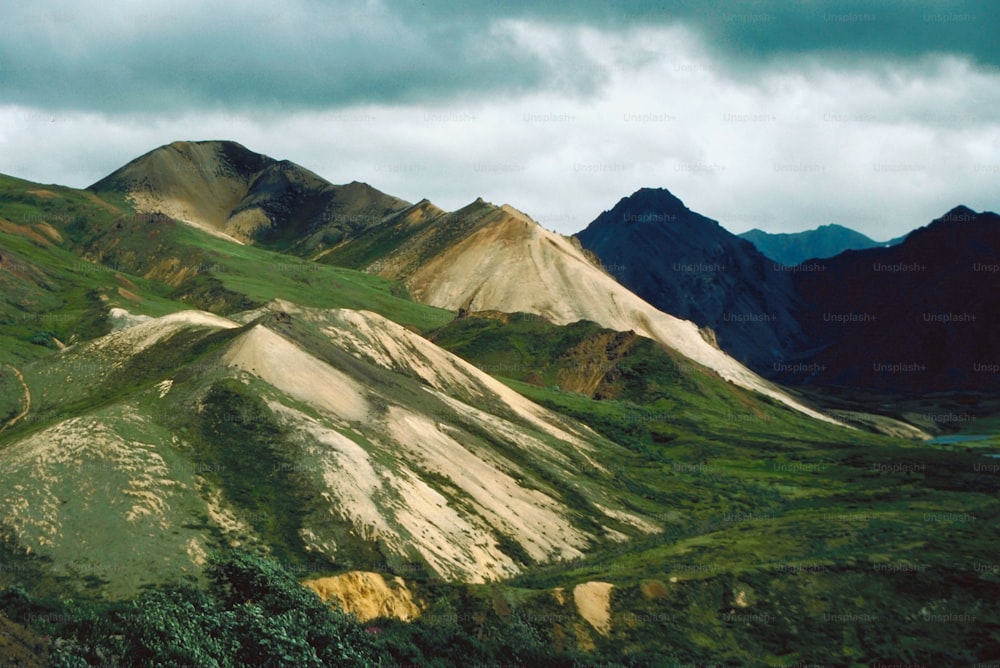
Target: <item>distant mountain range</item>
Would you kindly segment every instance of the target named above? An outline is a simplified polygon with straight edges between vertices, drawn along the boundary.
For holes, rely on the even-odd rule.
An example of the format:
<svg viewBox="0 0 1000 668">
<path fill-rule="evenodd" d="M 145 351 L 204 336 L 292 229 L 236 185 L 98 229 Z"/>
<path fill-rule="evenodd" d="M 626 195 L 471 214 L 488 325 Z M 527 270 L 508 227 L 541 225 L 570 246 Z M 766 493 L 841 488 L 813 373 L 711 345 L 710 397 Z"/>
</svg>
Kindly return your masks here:
<svg viewBox="0 0 1000 668">
<path fill-rule="evenodd" d="M 634 330 L 743 387 L 761 392 L 822 419 L 827 419 L 744 366 L 717 347 L 715 334 L 648 304 L 603 271 L 572 240 L 547 230 L 511 205 L 496 206 L 479 199 L 449 214 L 426 200 L 411 205 L 362 184 L 334 186 L 292 163 L 279 163 L 231 142 L 178 142 L 147 153 L 89 188 L 97 194 L 115 192 L 140 210 L 177 218 L 198 228 L 246 242 L 303 255 L 318 262 L 362 270 L 404 283 L 416 301 L 440 308 L 462 312 L 486 310 L 534 313 L 562 325 L 585 319 L 618 331 Z M 281 187 L 261 188 L 260 182 L 277 180 Z M 251 214 L 256 224 L 244 224 Z"/>
<path fill-rule="evenodd" d="M 667 191 L 642 189 L 595 219 L 577 238 L 629 287 L 660 309 L 689 318 L 718 332 L 720 345 L 765 376 L 795 383 L 831 383 L 871 389 L 920 392 L 960 389 L 999 390 L 1000 339 L 996 335 L 1000 305 L 1000 273 L 994 270 L 1000 252 L 998 216 L 958 207 L 896 245 L 841 252 L 832 258 L 787 266 L 765 257 L 759 250 L 704 216 L 691 212 Z"/>
<path fill-rule="evenodd" d="M 791 383 L 827 383 L 911 392 L 999 388 L 998 375 L 974 371 L 992 367 L 1000 353 L 989 332 L 994 317 L 989 296 L 996 274 L 968 268 L 988 264 L 996 233 L 991 214 L 955 211 L 931 226 L 937 254 L 920 234 L 882 244 L 846 228 L 830 224 L 799 234 L 769 234 L 754 229 L 738 238 L 712 219 L 692 211 L 666 189 L 642 188 L 596 218 L 572 240 L 546 231 L 517 209 L 477 200 L 457 211 L 448 213 L 426 200 L 413 204 L 357 182 L 338 187 L 292 162 L 275 160 L 232 142 L 178 142 L 150 151 L 89 187 L 96 195 L 125 199 L 137 212 L 177 219 L 219 236 L 401 281 L 416 300 L 435 307 L 464 312 L 494 311 L 535 313 L 559 325 L 586 319 L 617 331 L 636 331 L 740 384 L 800 405 L 758 375 Z M 182 264 L 166 265 L 153 252 L 157 273 L 175 282 L 184 279 Z M 870 271 L 870 266 L 905 264 L 910 256 L 927 269 L 919 272 Z M 900 355 L 928 371 L 901 373 L 878 371 L 898 368 Z M 122 241 L 106 234 L 93 247 L 117 248 Z M 215 291 L 215 299 L 231 299 Z"/>
<path fill-rule="evenodd" d="M 821 259 L 835 256 L 846 250 L 859 250 L 894 245 L 901 242 L 905 236 L 886 242 L 878 242 L 859 232 L 837 224 L 826 224 L 812 230 L 794 233 L 771 233 L 758 229 L 752 229 L 737 236 L 752 243 L 762 254 L 778 263 L 788 266 L 793 266 L 811 259 Z"/>
<path fill-rule="evenodd" d="M 904 242 L 896 246 L 846 252 L 829 259 L 800 265 L 794 274 L 797 293 L 803 306 L 797 317 L 814 348 L 802 351 L 790 371 L 784 370 L 777 376 L 790 381 L 809 380 L 814 383 L 907 391 L 945 391 L 958 388 L 994 391 L 1000 388 L 1000 216 L 991 212 L 978 213 L 960 205 L 927 225 L 910 233 Z M 802 364 L 814 366 L 801 372 Z"/>
</svg>

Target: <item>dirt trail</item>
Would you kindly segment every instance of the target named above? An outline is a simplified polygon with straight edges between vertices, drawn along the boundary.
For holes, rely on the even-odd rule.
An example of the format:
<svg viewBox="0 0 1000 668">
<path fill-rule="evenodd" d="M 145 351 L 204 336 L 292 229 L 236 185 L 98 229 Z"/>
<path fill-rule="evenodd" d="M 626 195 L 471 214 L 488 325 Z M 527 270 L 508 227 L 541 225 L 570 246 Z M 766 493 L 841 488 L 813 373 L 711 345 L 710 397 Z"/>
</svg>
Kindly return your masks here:
<svg viewBox="0 0 1000 668">
<path fill-rule="evenodd" d="M 30 390 L 24 379 L 22 373 L 15 367 L 8 364 L 18 378 L 22 386 L 24 394 L 24 407 L 21 413 L 11 419 L 2 427 L 0 427 L 0 434 L 4 431 L 15 424 L 26 416 L 30 410 L 31 406 L 31 397 Z"/>
</svg>

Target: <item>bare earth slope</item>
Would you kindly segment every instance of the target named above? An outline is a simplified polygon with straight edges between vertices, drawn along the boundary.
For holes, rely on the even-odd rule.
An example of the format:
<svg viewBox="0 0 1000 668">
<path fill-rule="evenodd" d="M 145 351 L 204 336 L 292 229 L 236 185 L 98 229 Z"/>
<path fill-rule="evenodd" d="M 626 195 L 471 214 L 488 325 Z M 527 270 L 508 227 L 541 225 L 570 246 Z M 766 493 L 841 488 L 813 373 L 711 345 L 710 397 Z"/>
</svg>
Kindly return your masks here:
<svg viewBox="0 0 1000 668">
<path fill-rule="evenodd" d="M 714 333 L 700 331 L 694 323 L 664 314 L 631 292 L 594 264 L 580 247 L 561 235 L 546 231 L 526 215 L 509 206 L 497 207 L 480 199 L 455 213 L 446 213 L 426 201 L 411 205 L 361 184 L 334 187 L 311 172 L 288 162 L 277 162 L 233 142 L 179 142 L 150 151 L 92 186 L 90 190 L 126 195 L 140 212 L 160 212 L 238 241 L 264 243 L 335 264 L 364 269 L 391 278 L 403 278 L 416 300 L 442 308 L 536 313 L 560 325 L 586 319 L 620 331 L 636 331 L 713 370 L 727 380 L 765 394 L 818 419 L 833 420 L 808 407 L 723 353 L 715 344 Z"/>
<path fill-rule="evenodd" d="M 309 309 L 279 301 L 235 321 L 193 310 L 139 323 L 25 368 L 25 378 L 35 398 L 30 415 L 0 438 L 0 531 L 23 551 L 52 560 L 53 574 L 92 574 L 118 596 L 142 585 L 198 570 L 207 553 L 221 542 L 266 545 L 331 572 L 347 567 L 409 564 L 439 578 L 478 582 L 514 576 L 530 564 L 579 557 L 597 546 L 660 530 L 659 525 L 631 509 L 637 504 L 600 463 L 603 452 L 627 453 L 586 427 L 532 403 L 469 364 L 389 320 L 369 312 Z M 272 520 L 281 517 L 281 528 L 276 534 Z"/>
<path fill-rule="evenodd" d="M 479 200 L 461 211 L 436 217 L 389 252 L 363 267 L 389 277 L 404 279 L 413 297 L 424 303 L 451 310 L 522 312 L 538 314 L 560 325 L 586 319 L 619 331 L 635 331 L 711 369 L 737 385 L 760 392 L 821 420 L 833 420 L 791 397 L 779 387 L 763 379 L 712 344 L 710 334 L 701 331 L 694 323 L 662 313 L 630 291 L 597 266 L 573 240 L 545 229 L 523 213 L 507 205 L 497 207 Z M 377 227 L 359 238 L 386 233 Z M 393 228 L 394 221 L 382 227 Z"/>
</svg>

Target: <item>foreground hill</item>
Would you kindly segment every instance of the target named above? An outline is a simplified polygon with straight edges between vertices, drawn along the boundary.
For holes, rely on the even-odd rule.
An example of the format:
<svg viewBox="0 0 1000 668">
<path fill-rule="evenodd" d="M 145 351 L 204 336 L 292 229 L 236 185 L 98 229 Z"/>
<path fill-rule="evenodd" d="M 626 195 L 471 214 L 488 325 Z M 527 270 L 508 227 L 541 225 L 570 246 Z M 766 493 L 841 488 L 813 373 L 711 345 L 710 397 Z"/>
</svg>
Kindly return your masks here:
<svg viewBox="0 0 1000 668">
<path fill-rule="evenodd" d="M 408 203 L 380 192 L 364 183 L 335 186 L 308 170 L 288 161 L 278 161 L 230 141 L 204 141 L 200 142 L 177 142 L 155 149 L 131 162 L 89 187 L 94 193 L 126 198 L 139 214 L 164 214 L 215 234 L 244 243 L 259 243 L 278 248 L 292 247 L 304 252 L 315 247 L 331 244 L 380 220 L 387 214 L 405 207 Z"/>
<path fill-rule="evenodd" d="M 184 572 L 195 573 L 207 553 L 221 543 L 261 544 L 295 563 L 325 564 L 326 569 L 384 561 L 444 579 L 477 582 L 509 577 L 534 564 L 578 557 L 600 545 L 658 530 L 658 523 L 628 509 L 628 494 L 616 491 L 615 476 L 598 461 L 621 449 L 580 424 L 537 406 L 479 370 L 394 323 L 369 312 L 306 309 L 281 302 L 240 317 L 247 324 L 194 310 L 137 323 L 20 370 L 31 395 L 30 413 L 3 434 L 0 526 L 20 549 L 50 561 L 49 572 L 62 576 L 93 576 L 93 585 L 121 594 Z M 151 552 L 163 557 L 150 564 Z"/>
<path fill-rule="evenodd" d="M 576 236 L 585 248 L 594 253 L 620 282 L 657 308 L 714 330 L 721 348 L 758 371 L 767 373 L 773 362 L 801 346 L 803 338 L 794 315 L 797 304 L 791 276 L 745 241 L 731 234 L 716 222 L 690 210 L 668 190 L 645 188 L 621 200 L 610 210 L 604 212 Z"/>
<path fill-rule="evenodd" d="M 561 326 L 585 319 L 617 331 L 634 331 L 713 371 L 737 385 L 760 392 L 819 419 L 830 420 L 757 375 L 718 348 L 712 332 L 701 329 L 692 322 L 662 312 L 627 289 L 597 265 L 575 241 L 544 229 L 523 213 L 508 205 L 498 206 L 479 200 L 453 213 L 446 213 L 424 201 L 318 256 L 319 260 L 366 270 L 391 279 L 403 281 L 416 301 L 459 312 L 488 310 L 533 313 Z"/>
<path fill-rule="evenodd" d="M 880 243 L 859 232 L 837 224 L 826 224 L 813 229 L 795 233 L 771 233 L 758 229 L 752 229 L 737 236 L 752 243 L 762 254 L 780 264 L 788 266 L 798 265 L 810 259 L 820 259 L 832 257 L 846 250 L 860 250 L 893 245 L 900 242 L 902 238 Z"/>
</svg>

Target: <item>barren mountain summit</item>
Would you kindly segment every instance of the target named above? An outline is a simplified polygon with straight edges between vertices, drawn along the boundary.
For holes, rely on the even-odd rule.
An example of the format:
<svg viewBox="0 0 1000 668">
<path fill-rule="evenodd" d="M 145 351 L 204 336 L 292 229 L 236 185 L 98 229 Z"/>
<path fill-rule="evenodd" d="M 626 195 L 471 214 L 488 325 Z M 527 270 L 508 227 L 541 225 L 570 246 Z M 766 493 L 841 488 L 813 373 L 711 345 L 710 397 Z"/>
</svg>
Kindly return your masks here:
<svg viewBox="0 0 1000 668">
<path fill-rule="evenodd" d="M 334 185 L 309 170 L 289 161 L 279 161 L 230 141 L 205 141 L 201 142 L 176 142 L 158 148 L 134 160 L 88 188 L 97 193 L 125 195 L 139 213 L 162 213 L 207 231 L 244 243 L 259 243 L 276 247 L 306 250 L 336 243 L 390 214 L 409 206 L 407 202 L 387 195 L 363 183 L 354 182 L 343 186 Z"/>
</svg>

